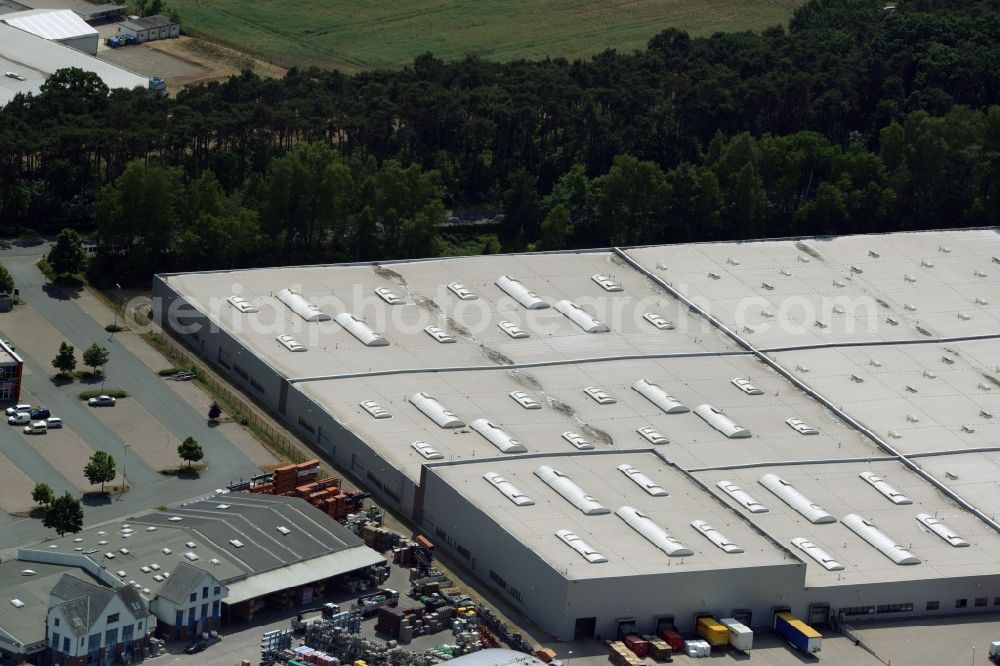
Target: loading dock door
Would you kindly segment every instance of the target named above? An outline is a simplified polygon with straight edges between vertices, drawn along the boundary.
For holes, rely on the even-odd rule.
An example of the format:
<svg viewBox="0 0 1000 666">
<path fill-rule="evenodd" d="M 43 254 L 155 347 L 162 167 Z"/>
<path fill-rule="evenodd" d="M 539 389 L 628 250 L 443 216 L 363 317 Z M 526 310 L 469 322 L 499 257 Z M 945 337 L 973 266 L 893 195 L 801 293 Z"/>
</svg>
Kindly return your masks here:
<svg viewBox="0 0 1000 666">
<path fill-rule="evenodd" d="M 590 639 L 594 637 L 596 630 L 596 617 L 589 617 L 587 618 L 577 618 L 575 622 L 574 640 L 585 639 Z"/>
<path fill-rule="evenodd" d="M 829 624 L 830 618 L 830 604 L 812 604 L 809 606 L 808 619 L 808 624 L 811 626 L 823 626 Z"/>
<path fill-rule="evenodd" d="M 631 634 L 636 632 L 636 622 L 634 618 L 621 618 L 616 621 L 617 628 L 616 635 L 616 640 L 622 640 L 625 635 Z"/>
<path fill-rule="evenodd" d="M 674 615 L 663 615 L 656 618 L 656 635 L 660 635 L 662 631 L 675 629 Z"/>
<path fill-rule="evenodd" d="M 742 624 L 747 627 L 751 627 L 752 615 L 752 611 L 748 609 L 733 609 L 731 617 Z"/>
</svg>

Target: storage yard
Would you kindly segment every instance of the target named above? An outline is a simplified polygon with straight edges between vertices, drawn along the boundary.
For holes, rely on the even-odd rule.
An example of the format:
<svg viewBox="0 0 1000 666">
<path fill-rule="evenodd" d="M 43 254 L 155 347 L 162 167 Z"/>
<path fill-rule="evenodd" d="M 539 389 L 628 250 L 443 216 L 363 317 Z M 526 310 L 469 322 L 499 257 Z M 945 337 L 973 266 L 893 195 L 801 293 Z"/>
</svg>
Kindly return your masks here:
<svg viewBox="0 0 1000 666">
<path fill-rule="evenodd" d="M 1000 280 L 1000 235 L 977 230 L 461 258 L 368 265 L 319 266 L 157 276 L 154 287 L 159 319 L 183 341 L 386 505 L 399 511 L 487 585 L 559 640 L 598 638 L 655 651 L 666 629 L 709 644 L 764 627 L 809 654 L 826 626 L 859 621 L 1000 611 L 1000 558 L 997 425 Z M 335 493 L 336 484 L 301 491 Z"/>
</svg>

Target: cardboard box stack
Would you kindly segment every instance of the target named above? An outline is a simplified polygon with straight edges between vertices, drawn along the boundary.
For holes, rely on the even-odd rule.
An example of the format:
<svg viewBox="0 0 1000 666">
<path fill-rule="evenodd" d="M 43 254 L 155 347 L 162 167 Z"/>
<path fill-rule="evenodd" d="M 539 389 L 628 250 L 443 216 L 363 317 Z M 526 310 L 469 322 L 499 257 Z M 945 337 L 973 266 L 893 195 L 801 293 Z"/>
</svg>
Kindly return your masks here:
<svg viewBox="0 0 1000 666">
<path fill-rule="evenodd" d="M 609 661 L 615 666 L 637 666 L 641 663 L 641 659 L 634 654 L 622 641 L 613 641 L 609 643 Z"/>
</svg>

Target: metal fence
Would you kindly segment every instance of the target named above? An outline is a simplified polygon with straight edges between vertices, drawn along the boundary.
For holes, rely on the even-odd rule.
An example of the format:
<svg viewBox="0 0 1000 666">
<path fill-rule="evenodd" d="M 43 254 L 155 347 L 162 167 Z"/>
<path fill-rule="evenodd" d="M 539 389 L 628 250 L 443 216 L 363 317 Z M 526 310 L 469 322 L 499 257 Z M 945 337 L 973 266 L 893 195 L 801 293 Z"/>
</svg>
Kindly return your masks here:
<svg viewBox="0 0 1000 666">
<path fill-rule="evenodd" d="M 205 385 L 213 395 L 217 397 L 221 407 L 240 423 L 247 426 L 256 434 L 260 435 L 266 445 L 276 453 L 292 463 L 301 463 L 307 459 L 299 447 L 273 427 L 270 421 L 262 416 L 262 408 L 248 402 L 242 394 L 235 391 L 227 384 L 219 381 L 214 372 L 206 369 L 206 364 L 163 332 L 150 334 L 155 336 L 156 343 L 164 349 L 167 356 L 177 364 L 196 373 L 198 381 Z"/>
</svg>

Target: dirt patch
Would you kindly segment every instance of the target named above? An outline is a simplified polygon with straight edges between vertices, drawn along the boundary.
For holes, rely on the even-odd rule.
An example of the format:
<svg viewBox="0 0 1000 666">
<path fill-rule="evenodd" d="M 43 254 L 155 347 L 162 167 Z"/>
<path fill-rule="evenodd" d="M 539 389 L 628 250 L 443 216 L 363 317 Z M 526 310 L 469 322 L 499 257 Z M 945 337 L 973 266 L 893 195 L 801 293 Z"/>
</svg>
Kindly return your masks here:
<svg viewBox="0 0 1000 666">
<path fill-rule="evenodd" d="M 918 325 L 917 327 L 916 325 L 916 330 L 920 333 L 928 337 L 933 337 L 932 333 L 926 329 Z"/>
<path fill-rule="evenodd" d="M 373 272 L 381 278 L 393 281 L 400 285 L 404 286 L 408 284 L 402 275 L 395 271 L 384 267 L 378 264 L 372 266 Z"/>
<path fill-rule="evenodd" d="M 575 410 L 567 404 L 557 399 L 550 396 L 546 396 L 547 403 L 554 409 L 564 415 L 572 418 L 575 417 Z"/>
<path fill-rule="evenodd" d="M 542 385 L 532 376 L 519 370 L 510 370 L 509 375 L 517 382 L 527 388 L 538 391 L 542 391 Z"/>
<path fill-rule="evenodd" d="M 514 361 L 504 354 L 498 351 L 484 345 L 480 345 L 481 352 L 492 362 L 498 365 L 513 365 Z"/>
<path fill-rule="evenodd" d="M 614 443 L 613 437 L 609 433 L 586 423 L 580 423 L 581 429 L 583 429 L 586 435 L 590 436 L 590 438 L 608 446 L 612 446 Z"/>
<path fill-rule="evenodd" d="M 825 261 L 822 255 L 816 250 L 804 242 L 802 241 L 797 241 L 794 246 L 800 251 L 816 259 L 821 261 Z"/>
<path fill-rule="evenodd" d="M 148 43 L 144 46 L 171 56 L 203 70 L 197 73 L 185 74 L 166 78 L 169 93 L 174 94 L 185 86 L 213 80 L 224 79 L 238 74 L 247 69 L 263 77 L 282 78 L 287 71 L 286 69 L 253 57 L 237 50 L 191 37 L 180 37 L 175 39 L 157 41 Z"/>
<path fill-rule="evenodd" d="M 1000 386 L 1000 380 L 999 380 L 995 377 L 991 375 L 986 373 L 982 373 L 984 378 L 986 379 L 993 384 L 997 386 Z"/>
</svg>

